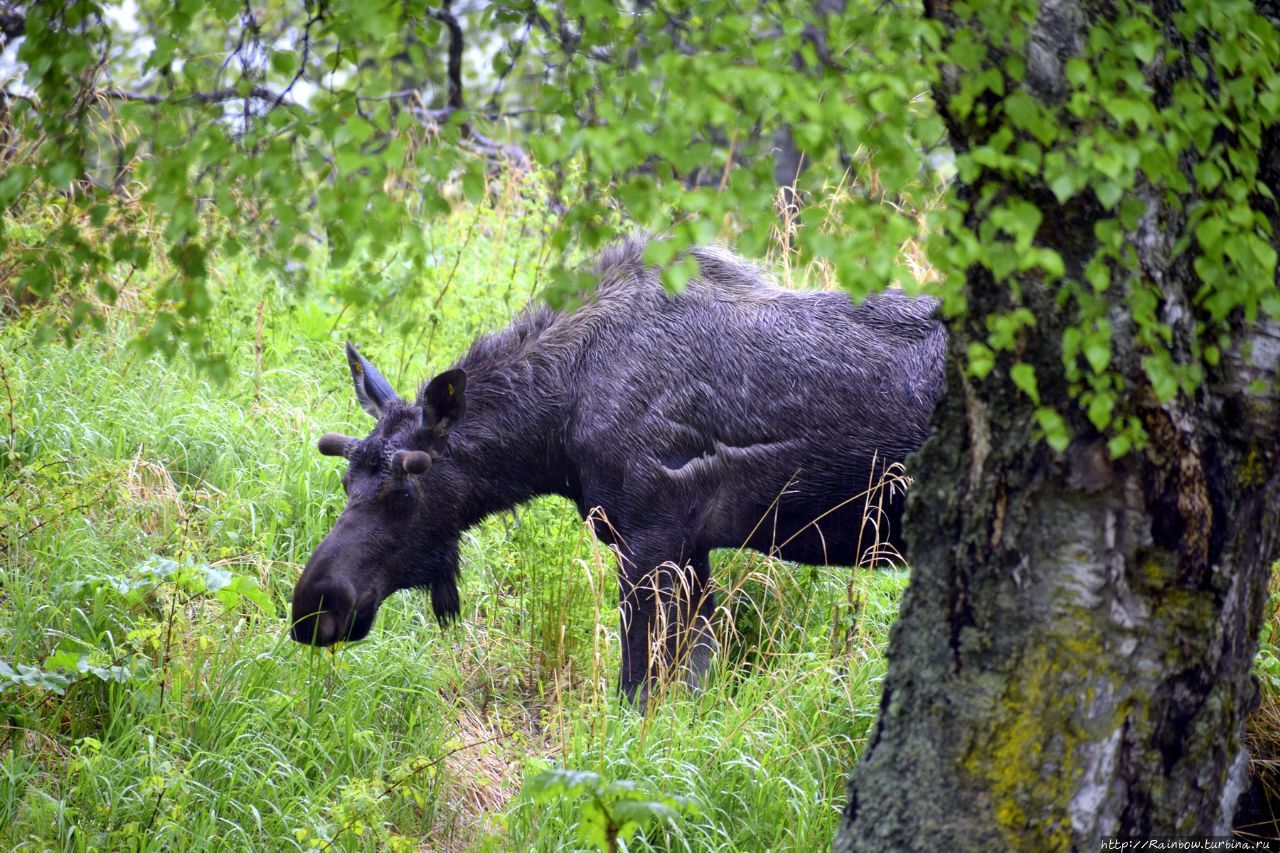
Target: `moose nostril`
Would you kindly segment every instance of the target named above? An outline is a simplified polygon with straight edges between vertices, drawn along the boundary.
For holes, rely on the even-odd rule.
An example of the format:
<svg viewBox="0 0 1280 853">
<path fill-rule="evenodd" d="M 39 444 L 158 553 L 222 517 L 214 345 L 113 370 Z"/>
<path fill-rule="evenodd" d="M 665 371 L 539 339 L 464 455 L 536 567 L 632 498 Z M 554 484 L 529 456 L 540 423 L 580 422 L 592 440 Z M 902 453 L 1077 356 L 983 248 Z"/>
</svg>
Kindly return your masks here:
<svg viewBox="0 0 1280 853">
<path fill-rule="evenodd" d="M 344 585 L 327 584 L 312 590 L 299 589 L 295 593 L 293 607 L 293 624 L 291 635 L 295 641 L 320 646 L 329 646 L 345 638 L 350 626 L 354 597 Z"/>
<path fill-rule="evenodd" d="M 341 622 L 331 610 L 322 610 L 315 621 L 316 627 L 312 641 L 316 645 L 328 646 L 336 642 L 339 638 Z"/>
</svg>

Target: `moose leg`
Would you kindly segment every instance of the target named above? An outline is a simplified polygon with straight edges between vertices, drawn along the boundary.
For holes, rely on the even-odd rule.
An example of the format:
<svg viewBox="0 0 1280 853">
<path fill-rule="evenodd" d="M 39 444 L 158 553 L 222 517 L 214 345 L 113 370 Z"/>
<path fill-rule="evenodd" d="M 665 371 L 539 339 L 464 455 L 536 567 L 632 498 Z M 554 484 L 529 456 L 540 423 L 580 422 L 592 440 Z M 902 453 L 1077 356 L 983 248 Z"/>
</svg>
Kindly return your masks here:
<svg viewBox="0 0 1280 853">
<path fill-rule="evenodd" d="M 653 559 L 645 560 L 633 551 L 629 556 L 620 556 L 620 587 L 622 658 L 620 689 L 626 698 L 642 707 L 647 704 L 649 692 L 656 681 L 677 670 L 691 687 L 698 687 L 708 667 L 714 648 L 711 621 L 715 606 L 710 584 L 709 558 L 705 553 L 682 565 L 669 561 L 658 563 Z"/>
<path fill-rule="evenodd" d="M 668 621 L 668 653 L 672 661 L 680 667 L 685 683 L 695 691 L 701 686 L 716 647 L 711 625 L 716 603 L 711 586 L 709 556 L 706 552 L 697 556 L 679 573 L 673 586 Z"/>
<path fill-rule="evenodd" d="M 656 569 L 640 570 L 636 563 L 619 555 L 620 608 L 620 634 L 622 641 L 622 655 L 619 688 L 625 698 L 642 709 L 647 706 L 651 680 L 653 676 L 654 641 L 661 598 L 657 589 L 661 579 Z"/>
</svg>

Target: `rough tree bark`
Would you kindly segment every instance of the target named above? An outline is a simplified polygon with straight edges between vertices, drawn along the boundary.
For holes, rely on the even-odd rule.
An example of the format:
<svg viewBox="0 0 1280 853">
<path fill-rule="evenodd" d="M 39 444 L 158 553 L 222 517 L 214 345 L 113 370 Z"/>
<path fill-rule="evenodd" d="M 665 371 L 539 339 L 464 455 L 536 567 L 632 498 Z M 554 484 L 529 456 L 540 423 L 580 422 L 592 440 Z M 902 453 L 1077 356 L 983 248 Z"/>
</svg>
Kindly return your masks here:
<svg viewBox="0 0 1280 853">
<path fill-rule="evenodd" d="M 835 850 L 1097 849 L 1098 840 L 1111 835 L 1226 834 L 1248 773 L 1241 724 L 1258 696 L 1251 672 L 1272 563 L 1280 556 L 1280 323 L 1234 321 L 1236 348 L 1212 368 L 1197 392 L 1160 405 L 1153 394 L 1132 391 L 1150 443 L 1116 462 L 1080 412 L 1068 411 L 1075 438 L 1061 455 L 1036 439 L 1032 405 L 999 368 L 984 380 L 968 379 L 960 369 L 968 342 L 985 338 L 981 317 L 1010 309 L 1011 289 L 972 269 L 966 282 L 970 311 L 950 323 L 953 355 L 945 398 L 935 417 L 936 433 L 914 460 L 906 531 L 913 574 L 892 636 L 879 720 L 854 777 Z M 1128 238 L 1163 296 L 1160 317 L 1174 332 L 1169 347 L 1185 349 L 1200 312 L 1190 260 L 1173 249 L 1185 217 L 1165 195 L 1140 187 L 1148 213 Z M 1064 61 L 1078 50 L 1093 16 L 1115 13 L 1110 6 L 1067 0 L 1043 0 L 1028 45 L 1025 89 L 1046 103 L 1064 91 Z M 1036 240 L 1062 254 L 1068 275 L 1078 277 L 1095 250 L 1093 225 L 1105 212 L 1090 198 L 1058 203 L 1050 193 L 1019 187 L 1045 214 Z M 1037 328 L 1018 357 L 1046 377 L 1061 375 L 1062 310 L 1055 286 L 1024 282 L 1020 300 L 1036 314 Z M 1110 288 L 1114 365 L 1130 390 L 1148 387 L 1121 287 Z M 1280 128 L 1263 142 L 1262 179 L 1280 196 Z M 926 11 L 954 31 L 949 4 L 926 2 Z M 938 99 L 944 113 L 958 83 L 944 72 Z M 952 141 L 962 149 L 973 129 L 951 118 Z M 1041 385 L 1042 397 L 1065 401 L 1066 388 Z M 1171 4 L 1155 3 L 1155 21 L 1170 21 Z M 1280 230 L 1275 205 L 1262 202 L 1276 235 Z M 1176 71 L 1152 82 L 1168 93 Z M 981 174 L 967 197 L 983 190 Z M 1246 389 L 1261 378 L 1268 390 Z"/>
</svg>

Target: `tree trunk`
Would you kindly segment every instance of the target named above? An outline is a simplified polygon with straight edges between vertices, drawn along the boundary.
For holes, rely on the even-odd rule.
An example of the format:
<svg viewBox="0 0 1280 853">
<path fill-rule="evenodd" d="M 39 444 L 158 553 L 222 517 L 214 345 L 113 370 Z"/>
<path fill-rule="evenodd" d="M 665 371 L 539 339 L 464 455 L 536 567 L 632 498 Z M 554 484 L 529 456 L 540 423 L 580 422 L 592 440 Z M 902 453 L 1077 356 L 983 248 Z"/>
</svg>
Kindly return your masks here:
<svg viewBox="0 0 1280 853">
<path fill-rule="evenodd" d="M 1011 288 L 975 264 L 964 279 L 968 310 L 950 322 L 952 355 L 947 391 L 934 419 L 936 433 L 913 460 L 906 532 L 913 575 L 891 638 L 879 720 L 854 776 L 835 850 L 1087 850 L 1107 836 L 1228 835 L 1237 799 L 1247 784 L 1248 756 L 1241 744 L 1243 720 L 1258 698 L 1251 670 L 1273 561 L 1280 555 L 1280 324 L 1261 313 L 1253 323 L 1231 315 L 1232 346 L 1193 391 L 1160 403 L 1143 371 L 1143 348 L 1120 277 L 1103 294 L 1113 326 L 1111 368 L 1124 379 L 1125 404 L 1146 430 L 1147 444 L 1115 461 L 1062 380 L 1064 313 L 1061 286 L 1023 277 Z M 1178 200 L 1139 181 L 1130 193 L 1145 202 L 1145 213 L 1125 237 L 1137 257 L 1136 273 L 1154 281 L 1162 300 L 1154 310 L 1173 333 L 1167 344 L 1179 360 L 1191 360 L 1197 323 L 1206 319 L 1190 254 L 1175 247 L 1193 197 Z M 1011 191 L 1032 199 L 1044 216 L 1034 241 L 1060 253 L 1068 277 L 1080 281 L 1096 247 L 1094 224 L 1110 216 L 1088 191 L 1061 204 L 1044 188 L 982 170 L 960 192 L 969 201 Z M 963 372 L 969 344 L 987 339 L 986 316 L 1027 307 L 1037 320 L 1016 358 L 1035 367 L 1042 399 L 1057 402 L 1075 437 L 1060 454 L 1039 438 L 1034 403 L 1013 384 L 1003 361 L 982 380 Z M 1043 0 L 1027 41 L 1024 89 L 1044 104 L 1062 98 L 1066 60 L 1080 50 L 1089 26 L 1110 7 Z M 944 70 L 939 100 L 958 150 L 972 149 L 992 131 L 951 115 L 948 100 L 961 84 Z M 952 37 L 963 24 L 998 55 L 1003 35 L 953 18 L 945 3 L 925 3 Z M 1280 199 L 1280 132 L 1263 137 L 1260 177 Z M 1167 97 L 1181 69 L 1165 67 L 1151 82 L 1156 99 Z M 1270 219 L 1272 246 L 1280 229 L 1274 202 L 1253 205 Z M 966 225 L 979 234 L 979 203 L 966 212 Z M 1155 3 L 1154 21 L 1170 21 L 1173 8 Z"/>
</svg>

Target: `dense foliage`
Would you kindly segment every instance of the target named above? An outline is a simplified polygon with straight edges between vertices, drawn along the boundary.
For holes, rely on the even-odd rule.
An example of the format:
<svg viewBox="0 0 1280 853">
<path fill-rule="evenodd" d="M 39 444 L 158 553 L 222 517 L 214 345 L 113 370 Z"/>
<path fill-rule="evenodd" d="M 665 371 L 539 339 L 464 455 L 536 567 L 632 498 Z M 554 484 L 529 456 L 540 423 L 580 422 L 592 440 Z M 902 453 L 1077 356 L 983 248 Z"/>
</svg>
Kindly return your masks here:
<svg viewBox="0 0 1280 853">
<path fill-rule="evenodd" d="M 759 254 L 771 232 L 779 166 L 804 200 L 835 184 L 848 184 L 837 211 L 802 205 L 787 212 L 801 256 L 825 258 L 834 277 L 855 293 L 910 278 L 898 261 L 901 245 L 920 236 L 940 165 L 950 168 L 942 118 L 976 142 L 954 156 L 962 184 L 976 189 L 934 208 L 929 251 L 953 316 L 970 310 L 961 272 L 977 265 L 1015 293 L 1011 306 L 977 311 L 965 342 L 971 374 L 984 378 L 996 365 L 1036 403 L 1041 428 L 1058 449 L 1082 426 L 1105 431 L 1117 456 L 1145 439 L 1128 384 L 1112 362 L 1134 339 L 1151 393 L 1161 402 L 1190 393 L 1230 343 L 1229 318 L 1280 314 L 1274 242 L 1264 212 L 1276 203 L 1258 179 L 1261 138 L 1280 116 L 1280 35 L 1248 0 L 1186 3 L 1166 21 L 1143 4 L 1123 3 L 1080 44 L 1056 45 L 1070 88 L 1042 93 L 1028 74 L 1028 45 L 1045 34 L 1034 1 L 939 8 L 962 23 L 944 45 L 940 26 L 913 7 L 850 0 L 790 6 L 768 2 L 435 4 L 394 2 L 141 3 L 128 22 L 112 7 L 82 1 L 28 6 L 17 57 L 25 66 L 6 98 L 9 145 L 0 205 L 54 207 L 53 227 L 34 235 L 0 234 L 22 292 L 45 298 L 61 284 L 82 294 L 69 319 L 71 327 L 94 313 L 90 292 L 109 302 L 127 277 L 161 251 L 173 264 L 156 289 L 147 347 L 169 350 L 182 338 L 217 366 L 202 319 L 209 311 L 208 258 L 249 248 L 258 264 L 296 263 L 321 242 L 335 263 L 392 252 L 424 271 L 431 262 L 418 224 L 484 192 L 488 169 L 542 165 L 553 176 L 542 198 L 557 214 L 548 242 L 556 249 L 597 245 L 625 224 L 650 226 L 672 237 L 652 250 L 654 261 L 669 261 L 678 247 L 729 233 L 746 254 Z M 1139 269 L 1131 241 L 1156 228 L 1176 231 L 1176 248 L 1203 283 L 1192 310 L 1204 317 L 1191 339 L 1174 341 L 1159 282 Z M 1065 322 L 1047 331 L 1060 339 L 1061 371 L 1047 376 L 1017 354 L 1038 320 L 1015 296 L 1028 275 L 1059 282 Z M 1094 205 L 1109 211 L 1087 267 L 1066 270 L 1056 240 Z M 1194 191 L 1197 198 L 1176 221 L 1151 221 L 1153 200 Z M 960 82 L 943 118 L 934 113 L 926 92 L 941 74 Z M 1117 332 L 1104 290 L 1121 286 L 1132 329 Z M 159 236 L 139 227 L 139 205 L 161 212 Z M 553 259 L 552 295 L 579 285 Z M 1156 96 L 1162 78 L 1189 65 L 1168 99 Z M 1045 200 L 1055 203 L 1062 222 L 1044 221 Z M 996 56 L 981 34 L 1004 33 Z M 677 286 L 689 269 L 676 263 L 667 276 Z"/>
<path fill-rule="evenodd" d="M 617 593 L 611 554 L 593 541 L 569 503 L 546 499 L 471 531 L 463 543 L 462 619 L 446 632 L 434 624 L 424 594 L 401 593 L 385 603 L 374 636 L 333 654 L 305 649 L 287 639 L 287 603 L 301 566 L 342 509 L 341 467 L 314 452 L 312 442 L 323 430 L 363 431 L 370 422 L 351 391 L 342 346 L 351 337 L 402 391 L 454 360 L 477 334 L 504 324 L 536 287 L 542 225 L 513 206 L 464 208 L 426 232 L 443 274 L 423 280 L 408 263 L 383 268 L 376 312 L 350 303 L 357 270 L 311 260 L 295 281 L 265 277 L 240 260 L 211 266 L 213 344 L 229 353 L 227 381 L 214 383 L 184 360 L 141 355 L 128 342 L 149 317 L 146 271 L 102 315 L 105 329 L 68 347 L 32 344 L 36 313 L 0 332 L 0 430 L 14 451 L 0 478 L 0 721 L 0 844 L 7 849 L 395 849 L 416 847 L 561 850 L 576 837 L 590 845 L 608 825 L 574 789 L 540 776 L 548 765 L 596 775 L 613 819 L 627 844 L 687 849 L 814 849 L 828 844 L 839 816 L 845 772 L 875 713 L 883 647 L 905 575 L 804 568 L 727 552 L 716 561 L 725 652 L 704 694 L 670 693 L 647 718 L 617 703 Z"/>
<path fill-rule="evenodd" d="M 943 132 L 926 99 L 927 55 L 937 44 L 915 13 L 886 14 L 880 2 L 822 3 L 793 8 L 776 3 L 494 3 L 465 8 L 421 2 L 142 2 L 127 23 L 102 3 L 80 0 L 65 4 L 28 4 L 17 59 L 26 66 L 8 88 L 6 123 L 11 140 L 0 206 L 54 206 L 56 227 L 26 239 L 7 231 L 0 245 L 16 259 L 20 291 L 44 298 L 61 285 L 81 294 L 70 324 L 94 315 L 88 294 L 110 301 L 128 275 L 162 252 L 174 265 L 155 290 L 156 315 L 146 346 L 168 350 L 185 338 L 197 357 L 214 358 L 203 319 L 210 312 L 209 257 L 249 249 L 257 262 L 279 266 L 306 257 L 317 242 L 341 265 L 359 248 L 375 257 L 391 251 L 423 270 L 430 264 L 419 224 L 449 211 L 459 197 L 479 200 L 490 168 L 544 165 L 553 176 L 543 202 L 560 213 L 549 236 L 552 247 L 595 246 L 627 221 L 671 233 L 671 241 L 654 249 L 654 261 L 669 261 L 677 247 L 732 231 L 744 252 L 759 255 L 773 226 L 775 147 L 791 152 L 800 195 L 844 182 L 838 229 L 798 228 L 797 249 L 826 258 L 839 281 L 859 292 L 905 276 L 897 263 L 898 248 L 919 229 L 907 190 L 931 185 L 925 154 Z M 144 233 L 137 207 L 158 211 L 160 234 Z M 798 221 L 829 219 L 829 211 L 792 210 Z M 885 185 L 903 206 L 878 204 Z M 668 274 L 673 285 L 689 272 L 679 263 Z M 557 292 L 581 283 L 562 273 Z"/>
<path fill-rule="evenodd" d="M 1055 449 L 1063 450 L 1074 433 L 1092 429 L 1107 434 L 1112 455 L 1120 456 L 1147 439 L 1139 411 L 1144 403 L 1193 398 L 1206 370 L 1233 347 L 1232 323 L 1280 317 L 1276 235 L 1269 220 L 1278 203 L 1261 177 L 1266 139 L 1280 127 L 1280 31 L 1247 0 L 1223 3 L 1192 0 L 1158 21 L 1155 5 L 1125 2 L 1075 44 L 1067 22 L 1038 17 L 1036 3 L 956 5 L 943 70 L 954 83 L 944 117 L 970 144 L 955 159 L 964 194 L 952 193 L 937 218 L 929 259 L 939 266 L 949 316 L 969 315 L 960 338 L 972 377 L 985 378 L 998 364 L 1036 406 L 1039 424 Z M 1190 265 L 1200 283 L 1192 304 L 1180 304 L 1153 261 L 1171 272 Z M 1021 357 L 1030 337 L 1051 335 L 1059 364 L 1050 371 Z M 1038 317 L 1021 291 L 1041 283 L 1053 286 L 1058 315 Z M 1063 260 L 1081 239 L 1091 241 L 1091 256 L 1084 266 L 1066 268 Z M 1138 381 L 1116 363 L 1129 357 L 1142 363 Z M 983 272 L 981 287 L 967 286 L 965 275 L 976 268 Z M 1187 335 L 1175 328 L 1188 314 L 1196 320 Z M 1088 234 L 1077 234 L 1075 223 L 1097 219 Z M 1049 45 L 1029 50 L 1036 38 Z"/>
</svg>

